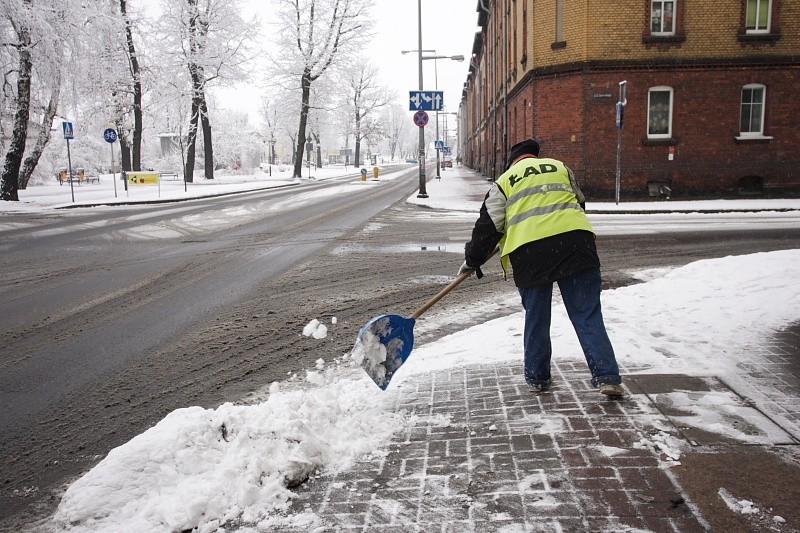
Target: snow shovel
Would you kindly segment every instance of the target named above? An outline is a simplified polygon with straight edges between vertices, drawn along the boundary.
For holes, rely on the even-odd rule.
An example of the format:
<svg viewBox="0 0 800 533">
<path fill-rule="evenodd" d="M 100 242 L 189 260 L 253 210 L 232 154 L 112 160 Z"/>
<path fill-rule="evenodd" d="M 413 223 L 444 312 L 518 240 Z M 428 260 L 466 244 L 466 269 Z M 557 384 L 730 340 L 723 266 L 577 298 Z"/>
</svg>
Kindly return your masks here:
<svg viewBox="0 0 800 533">
<path fill-rule="evenodd" d="M 398 315 L 390 314 L 381 315 L 373 318 L 361 329 L 357 337 L 351 356 L 365 371 L 372 380 L 384 391 L 387 387 L 394 374 L 405 362 L 413 349 L 414 341 L 413 329 L 416 321 L 421 315 L 466 279 L 474 273 L 476 269 L 470 269 L 459 276 L 418 309 L 408 318 Z M 499 249 L 495 249 L 486 259 L 487 260 L 497 253 Z"/>
</svg>

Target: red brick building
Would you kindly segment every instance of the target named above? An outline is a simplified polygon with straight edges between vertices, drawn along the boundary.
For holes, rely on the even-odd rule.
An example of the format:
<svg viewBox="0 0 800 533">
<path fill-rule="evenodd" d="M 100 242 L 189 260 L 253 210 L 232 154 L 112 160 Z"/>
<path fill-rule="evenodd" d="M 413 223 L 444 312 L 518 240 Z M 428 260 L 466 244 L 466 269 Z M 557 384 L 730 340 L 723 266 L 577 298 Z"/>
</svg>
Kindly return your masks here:
<svg viewBox="0 0 800 533">
<path fill-rule="evenodd" d="M 621 82 L 625 80 L 627 101 L 619 144 L 621 197 L 639 197 L 669 192 L 673 196 L 754 194 L 800 194 L 800 0 L 478 0 L 480 32 L 475 35 L 472 61 L 461 104 L 461 150 L 466 164 L 493 179 L 502 172 L 508 147 L 529 136 L 542 139 L 542 154 L 562 159 L 575 171 L 584 189 L 592 197 L 613 197 L 616 183 L 618 131 L 615 120 Z"/>
</svg>

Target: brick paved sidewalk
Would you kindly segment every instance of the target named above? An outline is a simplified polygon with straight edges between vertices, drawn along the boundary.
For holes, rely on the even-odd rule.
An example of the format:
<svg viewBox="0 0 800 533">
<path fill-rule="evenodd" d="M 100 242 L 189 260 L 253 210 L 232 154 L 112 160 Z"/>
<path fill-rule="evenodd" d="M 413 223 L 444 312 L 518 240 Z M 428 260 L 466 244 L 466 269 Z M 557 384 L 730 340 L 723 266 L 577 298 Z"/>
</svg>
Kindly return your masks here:
<svg viewBox="0 0 800 533">
<path fill-rule="evenodd" d="M 365 460 L 342 474 L 313 479 L 299 488 L 293 505 L 297 512 L 307 511 L 321 517 L 325 527 L 315 531 L 638 531 L 704 531 L 709 527 L 670 471 L 671 436 L 656 428 L 669 426 L 654 406 L 630 396 L 620 401 L 606 399 L 588 385 L 585 364 L 553 364 L 555 382 L 551 392 L 536 397 L 524 385 L 521 366 L 464 368 L 420 377 L 397 391 L 398 408 L 409 412 L 413 422 L 407 433 L 397 437 L 385 457 Z"/>
</svg>

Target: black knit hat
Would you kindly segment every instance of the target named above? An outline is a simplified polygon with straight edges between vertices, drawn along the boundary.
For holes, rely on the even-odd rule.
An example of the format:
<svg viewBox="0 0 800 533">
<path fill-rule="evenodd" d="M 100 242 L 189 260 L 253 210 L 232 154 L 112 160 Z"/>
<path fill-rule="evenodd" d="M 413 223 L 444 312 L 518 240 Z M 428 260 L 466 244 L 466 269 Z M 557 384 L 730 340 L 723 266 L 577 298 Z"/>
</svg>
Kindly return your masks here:
<svg viewBox="0 0 800 533">
<path fill-rule="evenodd" d="M 510 165 L 519 157 L 526 154 L 530 154 L 535 156 L 539 156 L 540 146 L 536 139 L 529 138 L 518 143 L 511 147 L 508 157 L 508 165 Z"/>
</svg>

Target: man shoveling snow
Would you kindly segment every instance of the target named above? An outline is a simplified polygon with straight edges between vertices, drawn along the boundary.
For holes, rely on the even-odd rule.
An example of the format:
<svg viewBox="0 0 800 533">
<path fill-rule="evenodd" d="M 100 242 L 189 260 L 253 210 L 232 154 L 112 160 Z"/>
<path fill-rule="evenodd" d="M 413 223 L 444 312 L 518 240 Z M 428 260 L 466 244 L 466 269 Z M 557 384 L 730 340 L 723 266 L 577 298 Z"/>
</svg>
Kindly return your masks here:
<svg viewBox="0 0 800 533">
<path fill-rule="evenodd" d="M 510 151 L 508 168 L 496 181 L 487 194 L 474 227 L 471 240 L 465 246 L 465 260 L 458 274 L 480 267 L 484 260 L 499 243 L 502 248 L 501 261 L 506 272 L 510 262 L 525 312 L 524 348 L 525 378 L 532 391 L 539 393 L 546 391 L 551 385 L 550 363 L 552 352 L 550 337 L 551 305 L 553 282 L 558 284 L 568 314 L 577 334 L 592 376 L 592 384 L 607 396 L 619 396 L 624 393 L 613 348 L 606 332 L 600 305 L 601 275 L 592 227 L 584 211 L 585 199 L 571 170 L 559 160 L 539 157 L 540 146 L 536 140 L 528 139 L 513 146 Z"/>
</svg>

